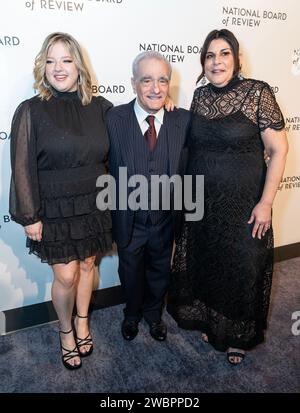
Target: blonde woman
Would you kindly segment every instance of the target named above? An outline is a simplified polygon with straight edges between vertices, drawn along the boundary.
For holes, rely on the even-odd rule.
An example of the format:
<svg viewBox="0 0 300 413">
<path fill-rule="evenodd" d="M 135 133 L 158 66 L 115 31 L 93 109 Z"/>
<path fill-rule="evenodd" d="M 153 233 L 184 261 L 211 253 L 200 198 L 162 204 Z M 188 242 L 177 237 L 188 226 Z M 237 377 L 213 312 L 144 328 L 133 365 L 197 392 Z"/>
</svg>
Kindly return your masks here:
<svg viewBox="0 0 300 413">
<path fill-rule="evenodd" d="M 104 163 L 106 159 L 109 145 L 105 123 L 105 113 L 113 105 L 102 97 L 92 97 L 90 73 L 84 61 L 79 44 L 73 37 L 65 33 L 52 33 L 45 40 L 40 51 L 35 60 L 34 72 L 36 96 L 21 103 L 14 114 L 11 132 L 11 157 L 12 173 L 10 193 L 10 212 L 13 219 L 24 227 L 29 251 L 51 266 L 53 270 L 52 300 L 58 316 L 60 325 L 60 339 L 63 365 L 69 369 L 81 368 L 81 358 L 90 355 L 94 349 L 88 322 L 88 311 L 93 285 L 93 267 L 96 254 L 105 252 L 111 249 L 111 220 L 109 211 L 99 211 L 96 206 L 97 189 L 96 184 L 97 177 L 105 172 Z M 72 324 L 72 314 L 75 302 L 77 314 Z"/>
</svg>

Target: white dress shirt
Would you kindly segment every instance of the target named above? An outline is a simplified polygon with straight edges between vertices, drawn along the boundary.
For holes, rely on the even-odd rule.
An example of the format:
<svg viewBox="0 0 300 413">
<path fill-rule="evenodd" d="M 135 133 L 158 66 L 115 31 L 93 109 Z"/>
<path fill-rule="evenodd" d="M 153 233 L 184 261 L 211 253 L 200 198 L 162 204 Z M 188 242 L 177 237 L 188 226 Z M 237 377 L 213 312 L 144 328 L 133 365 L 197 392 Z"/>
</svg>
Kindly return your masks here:
<svg viewBox="0 0 300 413">
<path fill-rule="evenodd" d="M 157 112 L 153 114 L 154 113 L 149 113 L 144 110 L 139 104 L 137 98 L 135 101 L 134 108 L 135 114 L 140 127 L 143 135 L 144 135 L 146 131 L 149 127 L 149 125 L 146 119 L 149 115 L 153 115 L 155 118 L 154 124 L 157 138 L 158 138 L 159 133 L 162 123 L 163 125 L 164 111 L 164 107 L 163 107 Z"/>
</svg>

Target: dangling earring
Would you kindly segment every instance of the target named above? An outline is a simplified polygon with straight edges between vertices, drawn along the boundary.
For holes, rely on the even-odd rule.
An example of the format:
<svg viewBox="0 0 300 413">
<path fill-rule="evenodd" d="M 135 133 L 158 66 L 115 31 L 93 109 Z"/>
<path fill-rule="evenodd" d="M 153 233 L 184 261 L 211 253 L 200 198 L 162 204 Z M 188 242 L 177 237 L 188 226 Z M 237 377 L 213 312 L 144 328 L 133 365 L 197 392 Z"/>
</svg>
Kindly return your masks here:
<svg viewBox="0 0 300 413">
<path fill-rule="evenodd" d="M 237 76 L 239 80 L 243 80 L 244 78 L 242 74 L 242 65 L 240 65 L 238 75 Z"/>
<path fill-rule="evenodd" d="M 50 86 L 46 81 L 44 76 L 42 82 L 42 83 L 45 88 L 48 89 L 50 88 Z"/>
<path fill-rule="evenodd" d="M 82 78 L 81 73 L 79 73 L 78 78 L 78 85 L 82 85 Z"/>
<path fill-rule="evenodd" d="M 205 86 L 207 82 L 207 79 L 205 75 L 204 75 L 200 81 L 201 86 Z"/>
</svg>

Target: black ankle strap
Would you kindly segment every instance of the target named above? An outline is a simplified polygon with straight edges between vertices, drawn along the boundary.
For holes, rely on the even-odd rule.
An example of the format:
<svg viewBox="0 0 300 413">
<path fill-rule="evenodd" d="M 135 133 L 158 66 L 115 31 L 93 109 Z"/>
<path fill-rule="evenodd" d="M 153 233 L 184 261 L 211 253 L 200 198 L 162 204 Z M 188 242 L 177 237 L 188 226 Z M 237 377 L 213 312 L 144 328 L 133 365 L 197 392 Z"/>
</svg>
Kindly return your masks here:
<svg viewBox="0 0 300 413">
<path fill-rule="evenodd" d="M 72 328 L 70 330 L 66 332 L 61 330 L 59 330 L 59 332 L 64 334 L 68 334 L 73 331 Z"/>
<path fill-rule="evenodd" d="M 76 316 L 79 318 L 88 318 L 88 315 L 84 316 L 82 316 L 77 313 Z"/>
</svg>

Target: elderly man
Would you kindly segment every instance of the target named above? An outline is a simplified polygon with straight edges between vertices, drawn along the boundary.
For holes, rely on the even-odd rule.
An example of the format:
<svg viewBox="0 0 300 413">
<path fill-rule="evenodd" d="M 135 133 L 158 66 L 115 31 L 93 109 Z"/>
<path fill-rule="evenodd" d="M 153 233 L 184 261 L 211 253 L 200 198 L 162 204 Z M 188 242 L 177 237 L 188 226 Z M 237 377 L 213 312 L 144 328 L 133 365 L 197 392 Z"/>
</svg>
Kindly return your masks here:
<svg viewBox="0 0 300 413">
<path fill-rule="evenodd" d="M 109 164 L 110 172 L 116 181 L 118 195 L 120 188 L 120 184 L 119 167 L 127 167 L 128 178 L 138 175 L 146 178 L 146 182 L 150 183 L 152 175 L 160 176 L 164 174 L 170 177 L 178 172 L 181 158 L 190 120 L 189 111 L 178 109 L 168 112 L 164 108 L 169 90 L 171 74 L 170 62 L 157 52 L 143 52 L 136 57 L 133 63 L 132 87 L 138 97 L 129 103 L 110 109 L 108 116 L 108 129 L 110 140 Z M 163 209 L 161 200 L 153 199 L 154 193 L 148 186 L 146 200 L 148 207 L 135 210 L 129 205 L 127 209 L 120 207 L 120 200 L 117 195 L 116 210 L 112 211 L 113 223 L 113 236 L 118 248 L 120 281 L 124 291 L 126 304 L 121 332 L 125 340 L 133 340 L 138 333 L 138 325 L 143 316 L 150 328 L 150 334 L 155 340 L 162 341 L 166 339 L 167 329 L 161 318 L 165 296 L 169 284 L 171 255 L 174 237 L 174 221 L 172 211 Z M 159 205 L 158 209 L 150 208 L 154 204 Z"/>
</svg>

